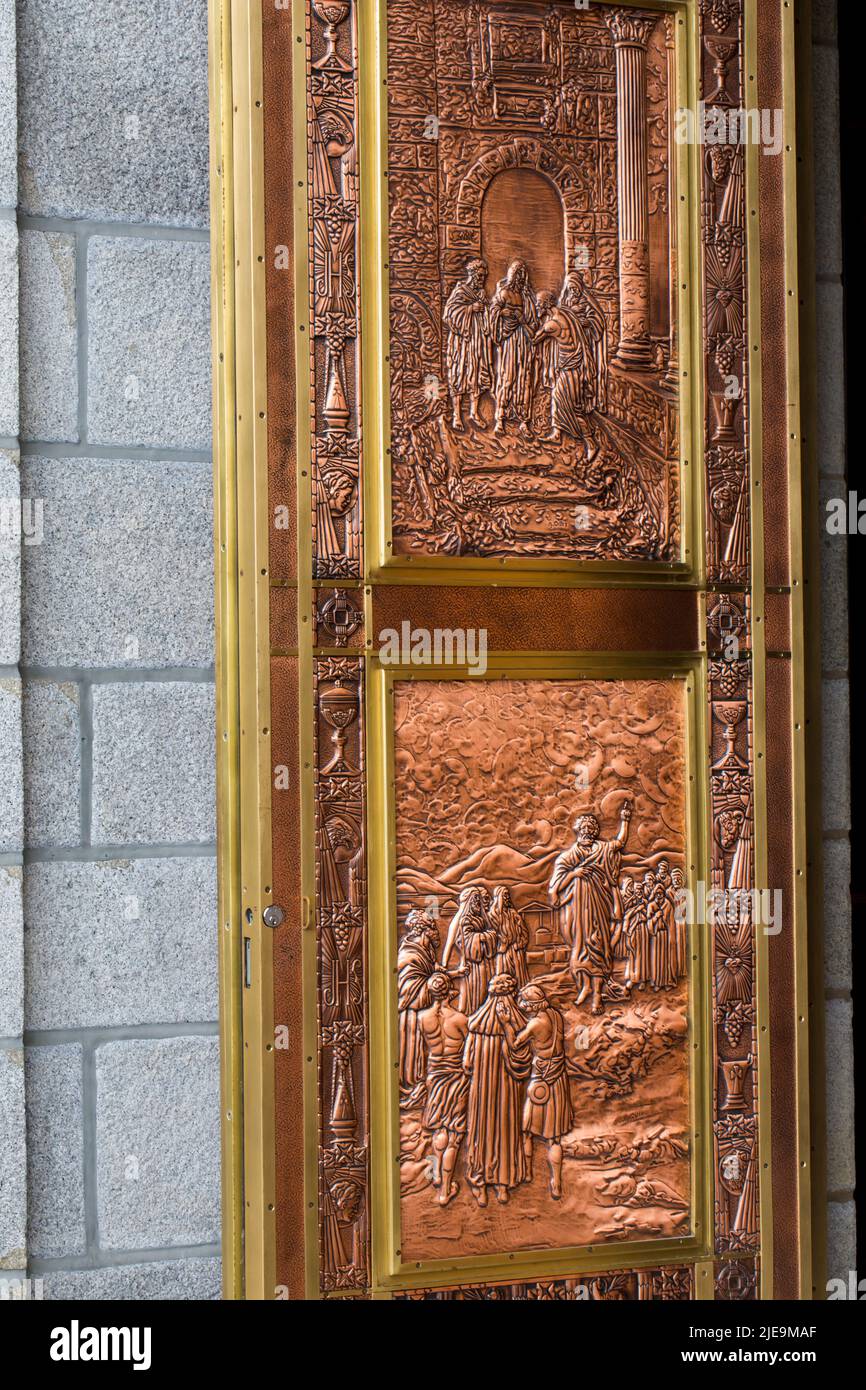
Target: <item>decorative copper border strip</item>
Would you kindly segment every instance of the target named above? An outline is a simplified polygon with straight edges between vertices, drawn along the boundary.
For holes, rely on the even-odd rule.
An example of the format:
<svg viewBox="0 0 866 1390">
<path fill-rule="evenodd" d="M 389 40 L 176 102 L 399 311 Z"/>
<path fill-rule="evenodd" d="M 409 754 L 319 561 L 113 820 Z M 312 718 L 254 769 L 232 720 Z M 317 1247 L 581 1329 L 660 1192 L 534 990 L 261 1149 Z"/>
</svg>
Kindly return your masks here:
<svg viewBox="0 0 866 1390">
<path fill-rule="evenodd" d="M 666 1268 L 587 1275 L 566 1279 L 555 1279 L 516 1283 L 467 1284 L 437 1289 L 429 1288 L 396 1293 L 393 1301 L 681 1301 L 691 1301 L 695 1298 L 694 1273 L 692 1267 Z"/>
<path fill-rule="evenodd" d="M 749 319 L 745 147 L 729 140 L 701 145 L 703 187 L 701 225 L 704 348 L 707 577 L 710 589 L 742 590 L 707 593 L 707 630 L 710 754 L 711 842 L 711 892 L 706 920 L 713 928 L 713 974 L 715 1214 L 714 1248 L 718 1254 L 759 1249 L 759 1202 L 756 929 L 752 910 L 756 885 L 755 840 L 754 717 L 752 641 L 752 534 L 748 323 Z M 742 112 L 745 104 L 745 0 L 699 0 L 702 114 L 708 134 L 723 119 L 725 135 L 731 136 L 730 112 Z"/>
<path fill-rule="evenodd" d="M 748 456 L 749 418 L 747 320 L 747 267 L 744 148 L 740 143 L 701 143 L 703 187 L 701 222 L 704 321 L 705 449 L 707 481 L 707 571 L 709 584 L 748 585 L 750 577 L 751 553 L 750 537 L 751 507 Z M 728 113 L 743 109 L 744 83 L 744 0 L 700 0 L 700 28 L 701 96 L 708 132 L 712 122 L 724 117 L 726 133 L 731 134 Z"/>
<path fill-rule="evenodd" d="M 309 300 L 309 331 L 313 579 L 360 579 L 362 571 L 362 450 L 360 372 L 360 279 L 358 271 L 359 220 L 357 7 L 354 0 L 328 4 L 325 0 L 308 0 L 306 7 Z M 339 178 L 335 180 L 332 159 L 340 157 Z"/>
<path fill-rule="evenodd" d="M 369 1146 L 367 982 L 366 813 L 363 712 L 364 663 L 360 658 L 320 657 L 314 661 L 315 717 L 316 899 L 318 1054 L 320 1292 L 361 1291 L 369 1286 Z"/>
<path fill-rule="evenodd" d="M 714 949 L 713 972 L 713 1024 L 715 1057 L 714 1114 L 716 1253 L 756 1249 L 758 1245 L 758 1211 L 756 957 L 751 888 L 755 881 L 753 826 L 754 822 L 752 661 L 749 647 L 750 605 L 748 595 L 714 595 L 708 607 L 711 838 L 711 878 Z"/>
</svg>

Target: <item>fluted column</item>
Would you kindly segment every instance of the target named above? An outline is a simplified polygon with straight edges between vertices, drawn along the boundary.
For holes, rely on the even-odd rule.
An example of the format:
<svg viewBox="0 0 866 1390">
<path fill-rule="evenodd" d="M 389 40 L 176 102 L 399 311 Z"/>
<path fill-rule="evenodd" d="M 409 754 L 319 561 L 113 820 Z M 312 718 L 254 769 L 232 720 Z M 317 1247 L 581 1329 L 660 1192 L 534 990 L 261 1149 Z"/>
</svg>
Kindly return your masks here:
<svg viewBox="0 0 866 1390">
<path fill-rule="evenodd" d="M 647 45 L 655 20 L 637 16 L 630 10 L 605 10 L 604 15 L 614 44 L 616 56 L 620 315 L 620 340 L 615 360 L 625 366 L 651 366 L 649 250 L 648 152 L 646 78 Z"/>
</svg>

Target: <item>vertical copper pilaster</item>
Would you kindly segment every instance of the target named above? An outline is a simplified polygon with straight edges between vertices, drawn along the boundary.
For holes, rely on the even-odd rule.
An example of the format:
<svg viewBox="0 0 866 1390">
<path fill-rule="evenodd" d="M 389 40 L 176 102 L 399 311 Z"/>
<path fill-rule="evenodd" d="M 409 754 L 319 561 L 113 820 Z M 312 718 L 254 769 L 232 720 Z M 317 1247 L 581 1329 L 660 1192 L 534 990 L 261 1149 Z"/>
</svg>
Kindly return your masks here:
<svg viewBox="0 0 866 1390">
<path fill-rule="evenodd" d="M 613 40 L 616 56 L 617 114 L 618 200 L 620 228 L 620 339 L 615 361 L 624 366 L 647 366 L 651 364 L 649 255 L 649 202 L 647 168 L 648 146 L 647 126 L 646 65 L 647 45 L 654 21 L 620 9 L 604 15 Z"/>
</svg>

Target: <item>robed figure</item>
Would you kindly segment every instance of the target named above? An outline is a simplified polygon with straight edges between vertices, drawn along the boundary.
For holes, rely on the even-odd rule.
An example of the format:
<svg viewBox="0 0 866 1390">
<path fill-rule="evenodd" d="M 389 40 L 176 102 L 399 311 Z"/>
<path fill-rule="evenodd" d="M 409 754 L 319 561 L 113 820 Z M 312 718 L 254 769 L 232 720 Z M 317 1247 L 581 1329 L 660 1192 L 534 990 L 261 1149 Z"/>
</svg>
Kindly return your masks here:
<svg viewBox="0 0 866 1390">
<path fill-rule="evenodd" d="M 622 898 L 624 909 L 623 936 L 627 949 L 626 982 L 635 987 L 644 987 L 651 979 L 651 940 L 647 927 L 647 902 L 642 884 L 627 879 L 628 892 L 624 886 Z"/>
<path fill-rule="evenodd" d="M 685 886 L 685 876 L 678 867 L 672 870 L 670 893 L 673 901 L 675 946 L 674 959 L 675 972 L 678 979 L 686 975 L 689 969 L 687 916 L 684 908 L 683 893 Z"/>
<path fill-rule="evenodd" d="M 495 433 L 504 434 L 506 420 L 517 420 L 521 434 L 529 436 L 535 371 L 533 341 L 538 319 L 537 303 L 530 285 L 528 269 L 523 261 L 515 261 L 509 267 L 505 277 L 498 284 L 489 311 L 490 332 L 497 349 L 495 384 Z"/>
<path fill-rule="evenodd" d="M 486 262 L 475 258 L 467 263 L 465 280 L 454 287 L 446 303 L 443 319 L 447 330 L 446 353 L 446 367 L 452 403 L 452 427 L 457 430 L 463 430 L 462 408 L 463 396 L 469 396 L 469 419 L 477 428 L 485 429 L 486 425 L 479 412 L 480 396 L 493 385 L 493 353 L 489 334 L 488 303 L 485 286 L 488 270 Z"/>
<path fill-rule="evenodd" d="M 424 1040 L 419 1021 L 419 1014 L 433 1003 L 429 990 L 429 980 L 437 969 L 438 929 L 434 921 L 423 912 L 415 910 L 409 913 L 406 920 L 406 930 L 398 951 L 397 966 L 397 996 L 399 1023 L 400 1061 L 400 1086 L 405 1091 L 412 1091 L 426 1079 L 426 1056 Z"/>
<path fill-rule="evenodd" d="M 540 345 L 547 339 L 555 342 L 555 366 L 551 406 L 551 431 L 548 442 L 560 442 L 563 434 L 586 444 L 586 462 L 592 462 L 599 450 L 591 419 L 594 412 L 603 412 L 606 407 L 607 369 L 606 321 L 600 304 L 576 270 L 567 276 L 557 305 L 550 306 L 533 339 Z"/>
<path fill-rule="evenodd" d="M 529 932 L 521 912 L 514 907 L 509 889 L 500 885 L 494 891 L 492 905 L 489 916 L 496 933 L 495 973 L 507 973 L 514 977 L 519 989 L 529 983 L 529 973 L 526 954 L 529 943 Z"/>
<path fill-rule="evenodd" d="M 653 988 L 657 990 L 673 988 L 676 982 L 675 963 L 673 957 L 674 934 L 673 907 L 669 900 L 663 883 L 656 882 L 650 894 L 647 904 L 647 929 L 651 939 L 651 981 Z"/>
<path fill-rule="evenodd" d="M 488 916 L 480 889 L 470 887 L 462 891 L 456 912 L 449 926 L 441 966 L 446 969 L 455 954 L 458 958 L 457 968 L 453 972 L 459 980 L 458 1010 L 468 1016 L 480 1008 L 487 995 L 488 984 L 493 974 L 496 948 L 496 931 Z"/>
<path fill-rule="evenodd" d="M 527 1168 L 521 1124 L 521 1082 L 529 1073 L 531 1058 L 528 1046 L 515 1046 L 508 1040 L 525 1025 L 525 1018 L 515 1003 L 516 982 L 512 976 L 500 973 L 491 979 L 486 1000 L 469 1019 L 462 1066 L 470 1078 L 467 1112 L 466 1160 L 468 1177 L 479 1205 L 487 1206 L 489 1186 L 493 1186 L 499 1202 L 507 1202 L 509 1190 L 526 1180 Z"/>
<path fill-rule="evenodd" d="M 598 821 L 591 815 L 582 815 L 574 824 L 575 844 L 556 859 L 549 885 L 549 895 L 553 904 L 561 908 L 561 932 L 570 950 L 569 968 L 578 990 L 576 1004 L 581 1005 L 592 991 L 592 1013 L 602 1012 L 602 997 L 605 984 L 610 989 L 613 964 L 611 939 L 613 925 L 622 922 L 622 906 L 618 883 L 622 851 L 626 842 L 631 815 L 631 803 L 625 802 L 622 809 L 619 833 L 613 840 L 601 840 Z"/>
</svg>

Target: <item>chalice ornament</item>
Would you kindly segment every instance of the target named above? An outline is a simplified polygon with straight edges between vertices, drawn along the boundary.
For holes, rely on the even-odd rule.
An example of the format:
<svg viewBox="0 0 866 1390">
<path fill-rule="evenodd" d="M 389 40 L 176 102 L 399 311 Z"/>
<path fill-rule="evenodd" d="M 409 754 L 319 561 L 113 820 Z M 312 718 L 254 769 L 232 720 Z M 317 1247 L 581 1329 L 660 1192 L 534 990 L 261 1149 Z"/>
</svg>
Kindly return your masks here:
<svg viewBox="0 0 866 1390">
<path fill-rule="evenodd" d="M 716 102 L 720 104 L 731 103 L 731 98 L 727 90 L 727 79 L 728 67 L 738 48 L 738 40 L 711 36 L 704 37 L 704 44 L 714 61 L 713 74 L 717 83 L 716 90 L 704 99 L 707 107 Z"/>
<path fill-rule="evenodd" d="M 333 731 L 331 740 L 335 749 L 334 755 L 328 764 L 322 771 L 322 775 L 357 775 L 358 769 L 352 767 L 345 757 L 345 747 L 347 740 L 347 732 L 358 716 L 358 689 L 349 684 L 340 682 L 324 690 L 320 697 L 319 706 L 322 717 Z"/>
<path fill-rule="evenodd" d="M 325 54 L 311 65 L 318 70 L 334 70 L 346 72 L 351 71 L 351 64 L 344 61 L 337 52 L 337 28 L 348 17 L 351 7 L 347 0 L 314 0 L 313 8 L 318 17 L 325 23 L 324 38 L 326 45 Z"/>
<path fill-rule="evenodd" d="M 718 722 L 723 725 L 726 748 L 720 760 L 714 765 L 716 769 L 747 769 L 747 764 L 736 754 L 735 747 L 738 727 L 746 715 L 746 703 L 726 702 L 713 704 L 713 713 Z"/>
</svg>

